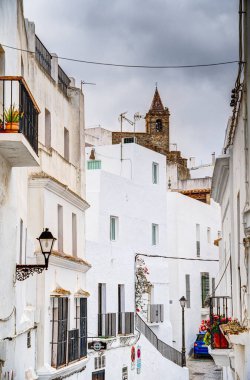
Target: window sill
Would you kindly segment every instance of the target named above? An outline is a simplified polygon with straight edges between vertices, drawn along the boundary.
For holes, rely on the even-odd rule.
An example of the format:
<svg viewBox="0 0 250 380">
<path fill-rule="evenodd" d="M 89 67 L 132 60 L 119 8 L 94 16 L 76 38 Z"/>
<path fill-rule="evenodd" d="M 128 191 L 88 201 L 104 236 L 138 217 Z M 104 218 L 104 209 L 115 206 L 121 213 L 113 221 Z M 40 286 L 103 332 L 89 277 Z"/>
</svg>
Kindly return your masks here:
<svg viewBox="0 0 250 380">
<path fill-rule="evenodd" d="M 89 358 L 85 357 L 87 358 L 83 358 L 78 361 L 68 365 L 60 368 L 61 369 L 56 369 L 48 365 L 46 365 L 43 367 L 37 370 L 37 375 L 39 376 L 39 380 L 52 380 L 57 379 L 62 376 L 65 377 L 71 376 L 75 373 L 79 373 L 85 370 L 87 362 L 89 361 Z"/>
</svg>

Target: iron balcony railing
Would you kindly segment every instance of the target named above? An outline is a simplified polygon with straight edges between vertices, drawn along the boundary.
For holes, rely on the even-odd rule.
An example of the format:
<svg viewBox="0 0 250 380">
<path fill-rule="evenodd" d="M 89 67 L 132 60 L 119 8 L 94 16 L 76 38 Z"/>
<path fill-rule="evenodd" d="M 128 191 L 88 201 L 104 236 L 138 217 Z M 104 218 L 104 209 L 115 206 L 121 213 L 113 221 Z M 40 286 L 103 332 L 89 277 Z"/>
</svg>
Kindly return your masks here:
<svg viewBox="0 0 250 380">
<path fill-rule="evenodd" d="M 164 305 L 162 304 L 149 304 L 148 306 L 148 310 L 147 319 L 149 323 L 156 323 L 163 322 L 164 320 Z"/>
<path fill-rule="evenodd" d="M 69 86 L 70 82 L 70 80 L 69 78 L 60 66 L 58 64 L 58 83 L 59 87 L 67 97 L 67 90 Z"/>
<path fill-rule="evenodd" d="M 182 355 L 179 351 L 160 340 L 157 336 L 152 330 L 138 314 L 136 314 L 136 327 L 147 339 L 162 355 L 162 356 L 176 364 L 180 366 L 182 366 Z"/>
<path fill-rule="evenodd" d="M 118 333 L 119 335 L 123 335 L 134 334 L 134 312 L 119 312 L 118 315 Z"/>
<path fill-rule="evenodd" d="M 51 75 L 51 62 L 52 56 L 37 36 L 35 36 L 35 56 L 37 60 L 46 72 L 50 75 Z"/>
<path fill-rule="evenodd" d="M 108 313 L 106 314 L 98 314 L 98 336 L 101 337 L 109 337 L 116 336 L 116 313 Z"/>
<path fill-rule="evenodd" d="M 34 151 L 38 154 L 38 115 L 40 111 L 23 77 L 17 76 L 0 76 L 0 133 L 12 133 L 17 132 L 23 134 L 29 142 Z"/>
<path fill-rule="evenodd" d="M 212 349 L 224 349 L 229 347 L 228 342 L 225 337 L 221 331 L 219 326 L 222 324 L 226 324 L 229 320 L 228 315 L 228 305 L 230 298 L 229 296 L 212 296 L 208 298 L 207 303 L 210 309 L 210 322 L 211 344 Z"/>
</svg>

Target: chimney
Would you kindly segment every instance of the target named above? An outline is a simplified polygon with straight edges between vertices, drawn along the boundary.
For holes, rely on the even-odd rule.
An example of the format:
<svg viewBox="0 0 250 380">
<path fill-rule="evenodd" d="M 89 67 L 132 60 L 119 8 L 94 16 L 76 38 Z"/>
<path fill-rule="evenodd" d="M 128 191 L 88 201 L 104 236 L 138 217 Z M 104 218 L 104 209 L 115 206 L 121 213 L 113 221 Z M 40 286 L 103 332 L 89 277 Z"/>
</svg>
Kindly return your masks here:
<svg viewBox="0 0 250 380">
<path fill-rule="evenodd" d="M 212 166 L 216 165 L 215 164 L 215 152 L 213 152 L 212 155 Z"/>
</svg>

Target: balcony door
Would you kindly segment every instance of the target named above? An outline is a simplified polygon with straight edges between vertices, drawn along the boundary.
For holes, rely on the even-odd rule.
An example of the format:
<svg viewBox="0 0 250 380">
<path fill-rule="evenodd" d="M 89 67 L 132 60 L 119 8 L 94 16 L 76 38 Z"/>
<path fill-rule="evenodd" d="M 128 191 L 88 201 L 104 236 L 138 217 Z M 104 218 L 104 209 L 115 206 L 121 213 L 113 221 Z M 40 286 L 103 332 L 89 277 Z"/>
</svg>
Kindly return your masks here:
<svg viewBox="0 0 250 380">
<path fill-rule="evenodd" d="M 105 380 L 105 370 L 103 370 L 96 372 L 92 373 L 92 380 Z"/>
</svg>

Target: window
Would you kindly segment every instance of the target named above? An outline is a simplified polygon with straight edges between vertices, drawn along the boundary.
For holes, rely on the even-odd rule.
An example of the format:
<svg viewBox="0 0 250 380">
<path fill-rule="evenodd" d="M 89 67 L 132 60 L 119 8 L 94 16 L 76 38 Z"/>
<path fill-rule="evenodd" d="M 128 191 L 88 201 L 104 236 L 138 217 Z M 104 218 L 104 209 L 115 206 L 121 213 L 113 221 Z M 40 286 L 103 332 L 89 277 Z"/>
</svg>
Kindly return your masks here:
<svg viewBox="0 0 250 380">
<path fill-rule="evenodd" d="M 154 162 L 152 164 L 152 180 L 153 184 L 158 184 L 159 182 L 159 164 Z"/>
<path fill-rule="evenodd" d="M 0 46 L 0 75 L 3 76 L 5 75 L 5 52 L 1 45 Z M 2 91 L 1 92 L 2 94 Z"/>
<path fill-rule="evenodd" d="M 20 228 L 19 226 L 20 232 L 20 236 L 19 251 L 19 263 L 22 264 L 23 260 L 23 221 L 24 220 L 20 219 Z"/>
<path fill-rule="evenodd" d="M 106 284 L 104 283 L 99 283 L 98 286 L 98 314 L 105 314 L 106 312 Z"/>
<path fill-rule="evenodd" d="M 136 137 L 126 137 L 122 139 L 122 140 L 124 144 L 133 143 L 137 143 L 137 141 Z"/>
<path fill-rule="evenodd" d="M 46 109 L 45 110 L 45 145 L 47 149 L 51 148 L 51 116 L 50 112 Z"/>
<path fill-rule="evenodd" d="M 68 298 L 64 297 L 53 297 L 52 300 L 52 340 L 51 342 L 52 346 L 52 350 L 51 365 L 57 368 L 58 366 L 66 365 L 67 359 L 67 346 L 68 324 Z"/>
<path fill-rule="evenodd" d="M 69 161 L 69 133 L 68 129 L 64 128 L 64 156 L 65 160 Z"/>
<path fill-rule="evenodd" d="M 91 161 L 87 161 L 87 168 L 88 170 L 92 170 L 101 169 L 101 160 L 89 160 Z"/>
<path fill-rule="evenodd" d="M 155 126 L 156 132 L 161 132 L 162 130 L 162 120 L 161 119 L 157 119 L 155 123 Z"/>
<path fill-rule="evenodd" d="M 31 331 L 28 331 L 27 334 L 27 348 L 30 348 L 31 346 Z"/>
<path fill-rule="evenodd" d="M 85 298 L 77 298 L 76 301 L 76 329 L 78 330 L 79 334 L 79 348 L 80 358 L 88 356 L 87 355 L 87 299 Z"/>
<path fill-rule="evenodd" d="M 73 256 L 77 257 L 77 218 L 76 214 L 72 213 L 72 252 Z"/>
<path fill-rule="evenodd" d="M 207 241 L 210 245 L 211 243 L 211 229 L 209 226 L 207 229 Z"/>
<path fill-rule="evenodd" d="M 190 308 L 191 306 L 191 301 L 190 297 L 191 299 L 190 295 L 191 297 L 190 288 L 190 275 L 188 274 L 185 275 L 186 289 L 186 297 L 187 303 L 186 301 L 187 308 Z"/>
<path fill-rule="evenodd" d="M 112 241 L 116 241 L 118 238 L 118 217 L 112 216 L 110 218 L 110 240 Z"/>
<path fill-rule="evenodd" d="M 159 240 L 159 228 L 158 224 L 152 224 L 152 245 L 157 245 Z"/>
<path fill-rule="evenodd" d="M 200 225 L 198 224 L 196 224 L 196 253 L 197 257 L 200 257 Z"/>
<path fill-rule="evenodd" d="M 63 207 L 60 205 L 58 205 L 58 250 L 59 252 L 63 252 Z"/>
<path fill-rule="evenodd" d="M 201 294 L 202 308 L 206 307 L 206 302 L 207 296 L 208 296 L 210 292 L 209 279 L 209 273 L 205 272 L 201 273 Z"/>
</svg>

